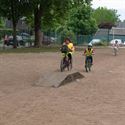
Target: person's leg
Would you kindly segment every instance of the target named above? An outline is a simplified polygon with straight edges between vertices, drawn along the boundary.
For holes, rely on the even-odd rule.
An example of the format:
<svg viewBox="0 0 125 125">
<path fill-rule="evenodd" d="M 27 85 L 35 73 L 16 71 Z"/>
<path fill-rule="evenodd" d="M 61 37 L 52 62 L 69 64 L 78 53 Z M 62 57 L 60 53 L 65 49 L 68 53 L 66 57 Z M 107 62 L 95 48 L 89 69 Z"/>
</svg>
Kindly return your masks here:
<svg viewBox="0 0 125 125">
<path fill-rule="evenodd" d="M 94 57 L 90 56 L 91 62 L 93 65 L 93 58 Z"/>
<path fill-rule="evenodd" d="M 72 57 L 71 53 L 68 53 L 68 58 L 70 62 L 72 61 Z"/>
<path fill-rule="evenodd" d="M 86 56 L 85 59 L 85 65 L 86 65 L 88 58 L 88 56 Z"/>
<path fill-rule="evenodd" d="M 93 57 L 92 56 L 88 56 L 86 60 L 86 62 L 88 58 L 89 59 L 91 60 L 91 64 L 93 64 Z"/>
</svg>

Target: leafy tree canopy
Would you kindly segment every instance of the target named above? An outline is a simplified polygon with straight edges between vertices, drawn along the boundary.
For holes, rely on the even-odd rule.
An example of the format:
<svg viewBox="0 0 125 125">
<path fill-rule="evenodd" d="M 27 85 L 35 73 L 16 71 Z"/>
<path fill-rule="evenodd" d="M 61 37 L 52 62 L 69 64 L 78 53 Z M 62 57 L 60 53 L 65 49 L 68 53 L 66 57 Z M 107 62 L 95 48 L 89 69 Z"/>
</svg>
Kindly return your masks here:
<svg viewBox="0 0 125 125">
<path fill-rule="evenodd" d="M 105 7 L 101 7 L 97 8 L 95 11 L 94 9 L 93 17 L 95 18 L 98 25 L 106 24 L 115 25 L 116 22 L 119 21 L 119 15 L 117 14 L 117 10 L 112 9 L 108 9 Z"/>
<path fill-rule="evenodd" d="M 74 32 L 80 34 L 85 34 L 83 35 L 91 34 L 95 33 L 97 29 L 96 21 L 95 20 L 92 16 L 92 9 L 90 5 L 83 4 L 77 7 L 78 8 L 74 8 L 70 11 L 69 18 L 69 19 L 67 23 L 68 28 Z"/>
</svg>

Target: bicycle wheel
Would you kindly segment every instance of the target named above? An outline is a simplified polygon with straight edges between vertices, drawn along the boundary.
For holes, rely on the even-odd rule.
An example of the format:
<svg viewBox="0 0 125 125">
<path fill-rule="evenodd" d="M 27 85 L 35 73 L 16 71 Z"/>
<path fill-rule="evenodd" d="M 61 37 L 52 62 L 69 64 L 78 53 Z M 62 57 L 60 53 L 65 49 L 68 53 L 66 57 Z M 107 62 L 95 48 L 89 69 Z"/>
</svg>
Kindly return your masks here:
<svg viewBox="0 0 125 125">
<path fill-rule="evenodd" d="M 73 69 L 72 68 L 72 60 L 73 59 L 69 60 L 69 70 Z"/>
<path fill-rule="evenodd" d="M 91 70 L 91 61 L 92 60 L 88 59 L 88 68 L 90 72 Z"/>
<path fill-rule="evenodd" d="M 86 63 L 85 61 L 85 66 L 86 72 L 91 71 L 91 65 L 92 67 L 91 60 L 92 59 L 87 58 Z"/>
<path fill-rule="evenodd" d="M 61 72 L 63 72 L 66 67 L 68 67 L 69 64 L 68 63 L 67 57 L 65 57 L 61 60 L 60 67 Z"/>
<path fill-rule="evenodd" d="M 87 73 L 88 71 L 88 63 L 87 65 L 88 62 L 86 60 L 85 69 Z"/>
<path fill-rule="evenodd" d="M 63 72 L 64 70 L 64 65 L 63 60 L 61 60 L 60 67 L 60 71 Z"/>
</svg>

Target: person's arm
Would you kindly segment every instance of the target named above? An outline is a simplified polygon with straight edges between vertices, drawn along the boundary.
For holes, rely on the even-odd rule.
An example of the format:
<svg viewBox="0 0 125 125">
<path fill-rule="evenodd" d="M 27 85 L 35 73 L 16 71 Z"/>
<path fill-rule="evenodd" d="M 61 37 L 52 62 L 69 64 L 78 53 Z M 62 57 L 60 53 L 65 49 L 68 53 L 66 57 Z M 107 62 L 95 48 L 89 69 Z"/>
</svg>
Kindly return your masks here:
<svg viewBox="0 0 125 125">
<path fill-rule="evenodd" d="M 95 50 L 93 49 L 92 51 L 92 55 L 95 55 Z"/>
<path fill-rule="evenodd" d="M 85 57 L 86 53 L 86 49 L 84 49 L 84 52 L 83 54 Z"/>
<path fill-rule="evenodd" d="M 75 49 L 73 45 L 71 48 L 71 52 L 73 52 Z"/>
<path fill-rule="evenodd" d="M 74 47 L 72 43 L 69 43 L 68 46 L 69 52 L 73 52 L 74 51 Z"/>
<path fill-rule="evenodd" d="M 64 41 L 62 45 L 66 45 L 66 43 Z"/>
</svg>

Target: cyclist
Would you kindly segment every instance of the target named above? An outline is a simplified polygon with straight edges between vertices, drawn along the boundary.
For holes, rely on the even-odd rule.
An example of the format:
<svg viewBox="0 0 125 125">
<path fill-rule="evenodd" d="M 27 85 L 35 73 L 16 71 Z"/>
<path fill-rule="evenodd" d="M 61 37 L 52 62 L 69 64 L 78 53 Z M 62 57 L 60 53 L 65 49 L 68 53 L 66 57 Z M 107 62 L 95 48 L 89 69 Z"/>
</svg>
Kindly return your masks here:
<svg viewBox="0 0 125 125">
<path fill-rule="evenodd" d="M 75 49 L 73 44 L 69 38 L 67 38 L 65 39 L 63 44 L 67 45 L 68 49 L 67 55 L 69 59 L 70 63 L 72 60 L 72 55 Z"/>
<path fill-rule="evenodd" d="M 88 45 L 88 49 L 87 47 L 84 51 L 84 55 L 86 56 L 85 63 L 86 65 L 87 60 L 90 59 L 91 61 L 92 66 L 93 64 L 93 59 L 92 55 L 94 55 L 94 51 L 92 47 L 92 44 L 90 42 Z"/>
<path fill-rule="evenodd" d="M 61 61 L 61 65 L 60 66 L 62 72 L 67 66 L 68 71 L 69 70 L 72 69 L 72 54 L 74 50 L 74 48 L 73 43 L 69 40 L 71 39 L 67 38 L 64 40 L 64 42 L 61 48 L 60 49 L 62 53 L 63 59 Z"/>
</svg>

